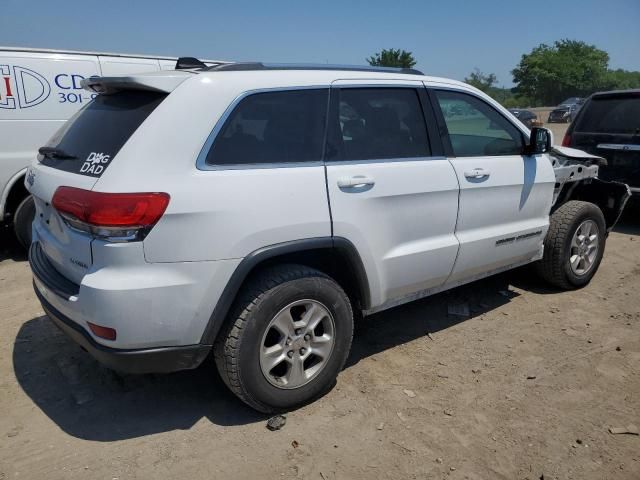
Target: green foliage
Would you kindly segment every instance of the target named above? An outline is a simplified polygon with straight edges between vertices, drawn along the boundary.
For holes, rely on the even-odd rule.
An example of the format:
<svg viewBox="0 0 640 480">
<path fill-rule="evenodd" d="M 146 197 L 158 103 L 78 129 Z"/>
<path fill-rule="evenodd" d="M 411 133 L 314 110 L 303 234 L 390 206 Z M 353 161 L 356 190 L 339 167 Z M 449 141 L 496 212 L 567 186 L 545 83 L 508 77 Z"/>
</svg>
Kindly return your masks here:
<svg viewBox="0 0 640 480">
<path fill-rule="evenodd" d="M 464 82 L 469 84 L 474 87 L 486 93 L 497 83 L 497 79 L 496 75 L 492 73 L 486 74 L 481 71 L 476 67 L 473 72 L 468 76 L 464 80 Z"/>
<path fill-rule="evenodd" d="M 528 97 L 513 95 L 503 100 L 496 99 L 506 108 L 530 108 L 537 105 L 531 98 Z"/>
<path fill-rule="evenodd" d="M 372 66 L 379 66 L 403 68 L 412 68 L 416 63 L 412 53 L 404 50 L 396 49 L 383 49 L 382 51 L 375 54 L 367 59 L 368 63 Z"/>
<path fill-rule="evenodd" d="M 506 108 L 528 108 L 534 106 L 535 102 L 531 98 L 515 94 L 513 89 L 502 88 L 498 87 L 491 87 L 485 92 L 495 100 L 502 104 Z"/>
<path fill-rule="evenodd" d="M 487 94 L 507 108 L 513 108 L 517 107 L 522 108 L 529 107 L 534 103 L 530 98 L 522 96 L 517 96 L 512 89 L 496 86 L 497 80 L 497 76 L 492 73 L 486 74 L 476 68 L 464 81 Z"/>
<path fill-rule="evenodd" d="M 609 70 L 605 80 L 605 89 L 610 90 L 636 89 L 640 87 L 640 72 L 636 71 L 628 71 L 620 69 L 615 70 Z"/>
<path fill-rule="evenodd" d="M 532 98 L 537 104 L 554 105 L 571 96 L 587 96 L 595 91 L 603 89 L 606 85 L 609 74 L 608 67 L 609 57 L 608 53 L 584 42 L 564 39 L 556 42 L 551 46 L 542 44 L 533 49 L 531 53 L 523 55 L 519 64 L 512 72 L 517 94 Z"/>
</svg>

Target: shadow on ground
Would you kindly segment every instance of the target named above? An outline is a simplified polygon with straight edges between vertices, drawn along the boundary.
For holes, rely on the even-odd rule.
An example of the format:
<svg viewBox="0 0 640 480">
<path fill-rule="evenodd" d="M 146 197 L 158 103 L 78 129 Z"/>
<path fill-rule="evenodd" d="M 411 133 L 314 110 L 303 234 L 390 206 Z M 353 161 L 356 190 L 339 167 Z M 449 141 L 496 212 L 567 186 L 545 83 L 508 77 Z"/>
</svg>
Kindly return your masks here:
<svg viewBox="0 0 640 480">
<path fill-rule="evenodd" d="M 77 438 L 108 442 L 179 429 L 188 429 L 203 418 L 217 425 L 231 426 L 264 421 L 268 418 L 250 409 L 228 391 L 219 377 L 211 358 L 196 370 L 160 375 L 121 375 L 104 368 L 70 340 L 44 316 L 27 321 L 19 331 L 14 346 L 13 361 L 16 378 L 25 392 L 43 412 L 65 432 Z M 369 317 L 357 324 L 353 347 L 346 368 L 353 366 L 362 359 L 421 337 L 439 332 L 463 321 L 472 319 L 510 301 L 518 293 L 507 290 L 510 283 L 519 276 L 515 271 L 488 279 Z M 462 304 L 470 306 L 470 316 L 451 316 L 447 314 L 447 304 Z"/>
<path fill-rule="evenodd" d="M 615 232 L 629 235 L 640 236 L 640 202 L 634 200 L 627 205 L 620 220 L 613 230 Z"/>
<path fill-rule="evenodd" d="M 19 245 L 12 230 L 9 225 L 3 224 L 5 225 L 0 225 L 0 262 L 10 259 L 16 261 L 23 261 L 27 259 L 26 251 Z"/>
<path fill-rule="evenodd" d="M 196 370 L 164 375 L 123 376 L 104 368 L 67 338 L 44 316 L 27 321 L 21 328 L 15 341 L 13 359 L 16 378 L 26 393 L 44 413 L 64 431 L 77 438 L 108 442 L 179 429 L 188 429 L 203 419 L 222 426 L 232 426 L 265 421 L 267 417 L 248 408 L 225 388 L 211 360 Z M 510 285 L 535 293 L 552 294 L 558 292 L 546 287 L 524 267 L 371 316 L 357 323 L 352 350 L 345 368 L 350 368 L 363 359 L 430 334 L 435 334 L 464 321 L 472 321 L 479 316 L 509 302 L 518 293 L 508 289 Z M 640 226 L 633 215 L 626 215 L 615 231 L 635 235 L 640 234 Z M 450 315 L 447 310 L 450 305 L 467 305 L 469 316 Z"/>
<path fill-rule="evenodd" d="M 112 441 L 179 429 L 188 429 L 204 417 L 219 425 L 239 425 L 262 420 L 262 416 L 245 406 L 228 391 L 217 374 L 215 367 L 208 362 L 199 369 L 163 375 L 121 375 L 102 366 L 55 327 L 44 315 L 26 322 L 19 331 L 14 347 L 13 362 L 17 379 L 23 389 L 45 414 L 67 433 L 79 438 L 100 441 Z"/>
<path fill-rule="evenodd" d="M 376 354 L 380 352 L 431 334 L 436 334 L 462 322 L 472 320 L 507 303 L 519 294 L 509 289 L 509 284 L 521 283 L 524 272 L 518 270 L 481 280 L 464 286 L 367 317 L 356 324 L 351 354 L 347 362 L 347 367 L 353 366 L 362 359 Z M 464 306 L 469 310 L 469 315 L 449 314 L 449 307 Z"/>
</svg>

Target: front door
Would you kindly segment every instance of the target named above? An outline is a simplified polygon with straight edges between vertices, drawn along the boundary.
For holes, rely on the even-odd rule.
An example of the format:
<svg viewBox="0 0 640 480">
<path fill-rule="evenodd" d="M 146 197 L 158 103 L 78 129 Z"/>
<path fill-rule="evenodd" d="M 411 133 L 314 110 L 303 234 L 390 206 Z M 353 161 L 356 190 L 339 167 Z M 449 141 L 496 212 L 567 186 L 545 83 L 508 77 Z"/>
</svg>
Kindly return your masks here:
<svg viewBox="0 0 640 480">
<path fill-rule="evenodd" d="M 492 105 L 470 92 L 437 89 L 432 91 L 436 112 L 446 133 L 444 142 L 460 184 L 460 199 L 456 235 L 460 243 L 460 250 L 452 274 L 447 283 L 458 283 L 541 256 L 541 246 L 548 227 L 555 177 L 551 163 L 546 155 L 523 156 L 524 133 Z"/>
</svg>

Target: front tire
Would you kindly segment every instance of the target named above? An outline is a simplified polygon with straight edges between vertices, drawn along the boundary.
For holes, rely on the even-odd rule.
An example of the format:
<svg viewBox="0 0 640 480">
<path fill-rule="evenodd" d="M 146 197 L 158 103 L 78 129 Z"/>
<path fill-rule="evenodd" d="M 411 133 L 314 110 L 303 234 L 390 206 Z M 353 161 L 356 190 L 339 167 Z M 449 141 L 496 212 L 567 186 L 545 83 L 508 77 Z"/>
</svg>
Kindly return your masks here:
<svg viewBox="0 0 640 480">
<path fill-rule="evenodd" d="M 551 215 L 549 230 L 544 242 L 544 256 L 536 265 L 539 275 L 550 284 L 559 288 L 567 290 L 579 288 L 588 284 L 596 273 L 604 253 L 606 237 L 606 225 L 602 211 L 592 203 L 580 201 L 569 201 L 563 205 Z"/>
<path fill-rule="evenodd" d="M 245 285 L 227 323 L 219 335 L 214 346 L 214 355 L 218 369 L 225 383 L 239 398 L 256 410 L 266 413 L 289 410 L 303 405 L 327 392 L 333 385 L 348 356 L 353 334 L 353 313 L 348 297 L 339 285 L 329 277 L 318 271 L 301 265 L 283 265 L 266 269 Z"/>
<path fill-rule="evenodd" d="M 31 243 L 32 237 L 32 226 L 35 216 L 35 203 L 33 197 L 30 195 L 23 199 L 16 209 L 13 219 L 13 224 L 15 235 L 22 246 L 26 249 L 28 249 Z"/>
</svg>

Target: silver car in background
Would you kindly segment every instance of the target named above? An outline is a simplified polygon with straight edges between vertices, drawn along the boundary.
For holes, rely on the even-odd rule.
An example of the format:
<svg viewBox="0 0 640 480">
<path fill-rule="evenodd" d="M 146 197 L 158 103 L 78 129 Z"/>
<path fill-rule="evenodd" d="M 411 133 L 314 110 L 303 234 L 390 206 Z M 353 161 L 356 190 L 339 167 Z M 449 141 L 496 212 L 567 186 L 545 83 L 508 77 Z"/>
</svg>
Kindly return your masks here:
<svg viewBox="0 0 640 480">
<path fill-rule="evenodd" d="M 570 97 L 563 102 L 550 112 L 548 119 L 548 123 L 569 123 L 573 121 L 583 104 L 585 99 L 580 97 Z"/>
</svg>

